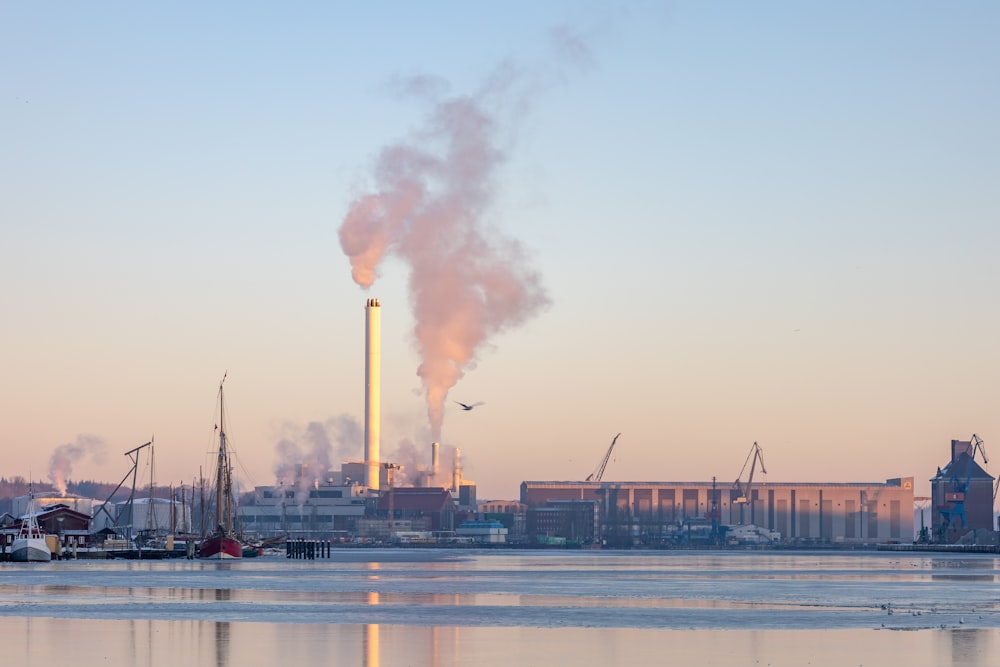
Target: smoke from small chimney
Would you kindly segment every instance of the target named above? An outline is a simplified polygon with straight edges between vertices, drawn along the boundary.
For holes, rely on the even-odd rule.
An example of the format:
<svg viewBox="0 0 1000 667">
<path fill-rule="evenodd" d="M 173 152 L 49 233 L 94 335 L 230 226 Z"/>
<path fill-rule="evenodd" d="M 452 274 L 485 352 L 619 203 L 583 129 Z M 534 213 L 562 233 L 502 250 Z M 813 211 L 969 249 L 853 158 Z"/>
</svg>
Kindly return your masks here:
<svg viewBox="0 0 1000 667">
<path fill-rule="evenodd" d="M 58 491 L 61 496 L 65 496 L 67 491 L 67 483 L 72 472 L 72 467 L 86 455 L 90 455 L 100 462 L 103 458 L 105 443 L 101 438 L 93 435 L 82 434 L 77 436 L 76 441 L 58 446 L 53 452 L 50 459 L 48 478 Z"/>
<path fill-rule="evenodd" d="M 312 421 L 304 427 L 291 425 L 286 426 L 287 435 L 276 444 L 276 463 L 274 469 L 277 482 L 282 487 L 294 489 L 296 504 L 301 506 L 308 497 L 309 490 L 325 479 L 334 461 L 346 458 L 356 453 L 356 449 L 362 438 L 362 428 L 355 419 L 348 415 L 342 414 L 322 422 Z"/>
</svg>

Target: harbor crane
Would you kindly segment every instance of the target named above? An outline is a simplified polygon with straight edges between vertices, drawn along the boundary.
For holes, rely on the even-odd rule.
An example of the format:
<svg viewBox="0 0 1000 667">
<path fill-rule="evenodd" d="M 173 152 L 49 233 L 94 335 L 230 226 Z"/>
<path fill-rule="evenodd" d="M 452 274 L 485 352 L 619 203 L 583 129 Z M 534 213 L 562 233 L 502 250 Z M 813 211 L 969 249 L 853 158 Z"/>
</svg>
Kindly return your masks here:
<svg viewBox="0 0 1000 667">
<path fill-rule="evenodd" d="M 392 539 L 392 534 L 394 530 L 394 496 L 393 471 L 402 469 L 401 465 L 384 461 L 381 465 L 387 472 L 388 498 L 388 526 L 389 538 Z"/>
<path fill-rule="evenodd" d="M 586 477 L 585 481 L 592 481 L 599 482 L 602 480 L 605 469 L 610 458 L 616 443 L 621 433 L 618 433 L 613 439 L 601 462 L 596 470 Z"/>
<path fill-rule="evenodd" d="M 127 532 L 126 537 L 130 539 L 132 535 L 134 521 L 133 516 L 133 503 L 135 494 L 137 473 L 139 461 L 139 453 L 146 448 L 154 446 L 152 438 L 150 441 L 132 449 L 124 454 L 132 461 L 132 466 L 115 489 L 94 513 L 95 520 L 99 513 L 103 512 L 110 521 L 110 526 L 115 530 L 118 537 L 118 528 L 125 528 Z M 112 499 L 131 476 L 132 480 L 130 493 L 126 502 L 127 512 L 117 511 L 113 517 L 107 508 Z M 127 514 L 128 523 L 124 525 L 120 524 Z"/>
<path fill-rule="evenodd" d="M 762 449 L 755 440 L 742 469 L 732 488 L 730 495 L 732 504 L 738 504 L 740 508 L 740 524 L 744 524 L 744 507 L 747 503 L 751 504 L 750 518 L 752 523 L 753 519 L 752 485 L 754 474 L 759 461 L 761 474 L 767 474 L 764 464 Z M 749 474 L 745 485 L 740 482 L 749 464 L 750 468 Z"/>
<path fill-rule="evenodd" d="M 957 469 L 951 479 L 953 491 L 945 493 L 945 500 L 953 505 L 950 509 L 941 508 L 940 512 L 945 520 L 944 530 L 949 529 L 960 521 L 962 529 L 967 527 L 965 508 L 965 502 L 971 480 L 976 453 L 980 452 L 984 464 L 988 464 L 988 460 L 983 442 L 977 434 L 973 434 L 970 442 L 972 446 L 964 480 L 959 480 Z M 995 506 L 996 492 L 996 487 L 993 494 L 993 501 Z"/>
</svg>

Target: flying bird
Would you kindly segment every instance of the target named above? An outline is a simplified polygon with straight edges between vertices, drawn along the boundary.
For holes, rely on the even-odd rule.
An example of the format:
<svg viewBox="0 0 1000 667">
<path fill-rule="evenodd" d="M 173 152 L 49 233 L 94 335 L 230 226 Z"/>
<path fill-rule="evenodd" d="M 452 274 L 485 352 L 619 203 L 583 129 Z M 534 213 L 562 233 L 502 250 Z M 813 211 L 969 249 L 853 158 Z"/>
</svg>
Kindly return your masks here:
<svg viewBox="0 0 1000 667">
<path fill-rule="evenodd" d="M 470 404 L 466 404 L 456 401 L 455 402 L 461 406 L 463 410 L 468 411 L 472 410 L 474 407 L 485 404 L 481 401 L 476 403 Z"/>
</svg>

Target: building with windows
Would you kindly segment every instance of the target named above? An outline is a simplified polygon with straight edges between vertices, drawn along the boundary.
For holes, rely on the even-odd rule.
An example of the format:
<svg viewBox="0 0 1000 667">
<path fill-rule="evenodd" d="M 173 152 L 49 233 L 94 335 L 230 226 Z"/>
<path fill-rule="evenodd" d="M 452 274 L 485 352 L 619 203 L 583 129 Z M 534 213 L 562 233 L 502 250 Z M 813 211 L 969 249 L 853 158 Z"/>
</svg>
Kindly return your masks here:
<svg viewBox="0 0 1000 667">
<path fill-rule="evenodd" d="M 868 544 L 913 541 L 913 477 L 888 479 L 883 483 L 757 483 L 744 495 L 712 482 L 620 482 L 526 481 L 521 484 L 521 502 L 528 507 L 528 535 L 544 522 L 550 535 L 576 540 L 567 530 L 578 530 L 577 522 L 567 522 L 565 518 L 531 518 L 532 512 L 540 509 L 557 514 L 558 502 L 586 501 L 594 503 L 597 528 L 593 540 L 616 545 L 663 544 L 679 533 L 679 528 L 693 524 L 755 525 L 780 533 L 782 542 L 793 544 Z M 564 527 L 553 526 L 555 521 L 561 521 Z"/>
<path fill-rule="evenodd" d="M 599 505 L 595 500 L 568 500 L 552 499 L 539 506 L 533 507 L 526 513 L 526 533 L 536 541 L 547 542 L 551 537 L 575 544 L 593 544 L 601 541 L 601 517 Z"/>
<path fill-rule="evenodd" d="M 244 534 L 265 538 L 282 535 L 311 537 L 325 539 L 356 532 L 358 520 L 365 516 L 368 501 L 365 487 L 352 483 L 344 484 L 329 482 L 320 482 L 307 486 L 263 486 L 255 488 L 253 504 L 241 503 L 237 510 L 237 517 Z"/>
<path fill-rule="evenodd" d="M 971 531 L 993 531 L 994 478 L 975 461 L 975 456 L 982 443 L 974 434 L 970 441 L 951 440 L 951 459 L 931 480 L 931 503 L 933 509 L 931 527 L 933 541 L 939 543 L 956 543 Z"/>
<path fill-rule="evenodd" d="M 499 521 L 491 520 L 466 520 L 455 531 L 457 537 L 471 542 L 485 544 L 502 544 L 506 543 L 508 529 L 502 525 Z"/>
</svg>

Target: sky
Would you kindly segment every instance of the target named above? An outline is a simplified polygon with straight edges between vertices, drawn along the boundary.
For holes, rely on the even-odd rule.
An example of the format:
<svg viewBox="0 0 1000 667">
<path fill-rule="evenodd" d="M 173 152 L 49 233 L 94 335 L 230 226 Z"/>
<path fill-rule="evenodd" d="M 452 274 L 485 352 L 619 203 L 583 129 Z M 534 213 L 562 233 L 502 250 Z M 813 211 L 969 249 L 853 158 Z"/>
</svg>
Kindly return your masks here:
<svg viewBox="0 0 1000 667">
<path fill-rule="evenodd" d="M 459 448 L 464 478 L 477 482 L 479 499 L 516 499 L 523 480 L 581 480 L 595 471 L 618 432 L 604 481 L 735 481 L 756 441 L 764 452 L 765 482 L 869 482 L 913 475 L 916 495 L 929 495 L 929 480 L 950 458 L 949 440 L 977 437 L 1000 458 L 1000 309 L 1000 188 L 1000 6 L 995 3 L 553 2 L 463 3 L 3 3 L 0 7 L 0 435 L 2 476 L 118 482 L 132 467 L 126 452 L 152 439 L 155 456 L 139 465 L 159 485 L 188 484 L 211 468 L 219 386 L 224 375 L 228 431 L 242 485 L 271 485 L 296 461 L 321 468 L 363 458 L 365 301 L 381 300 L 381 458 L 403 464 L 403 481 L 429 462 L 431 441 L 440 441 L 446 466 Z"/>
</svg>

